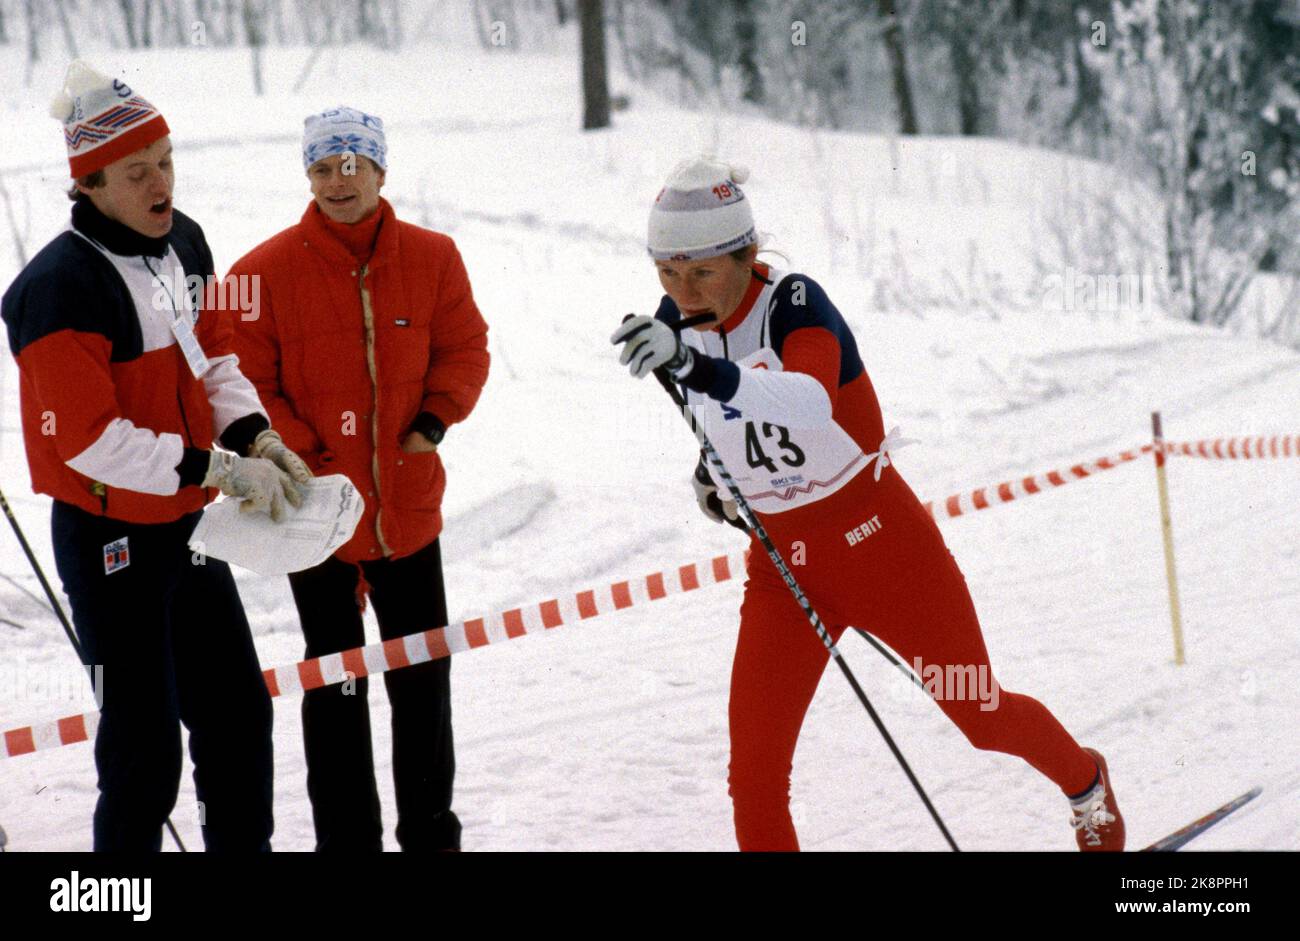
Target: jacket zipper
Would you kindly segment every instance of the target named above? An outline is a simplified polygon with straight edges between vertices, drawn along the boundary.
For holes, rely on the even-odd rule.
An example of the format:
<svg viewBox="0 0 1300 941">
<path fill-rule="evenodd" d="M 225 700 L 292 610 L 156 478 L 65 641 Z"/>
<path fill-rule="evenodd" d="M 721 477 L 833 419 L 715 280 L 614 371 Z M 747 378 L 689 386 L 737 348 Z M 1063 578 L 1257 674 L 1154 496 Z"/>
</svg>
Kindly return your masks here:
<svg viewBox="0 0 1300 941">
<path fill-rule="evenodd" d="M 180 389 L 178 387 L 177 394 L 177 399 L 180 415 L 185 432 L 186 440 L 182 445 L 188 447 L 193 446 L 194 438 L 189 425 Z"/>
<path fill-rule="evenodd" d="M 379 432 L 380 425 L 378 413 L 379 393 L 375 347 L 375 332 L 373 311 L 369 291 L 365 283 L 369 263 L 361 266 L 359 273 L 359 286 L 362 305 L 365 334 L 367 364 L 372 384 L 372 410 L 371 419 L 372 441 L 372 474 L 375 486 L 376 502 L 375 530 L 381 554 L 388 558 L 392 553 L 383 536 L 381 521 L 382 510 L 381 506 L 382 494 L 380 489 Z"/>
<path fill-rule="evenodd" d="M 181 390 L 179 382 L 176 393 L 178 408 L 185 434 L 185 439 L 182 447 L 194 446 L 194 438 L 188 422 Z M 174 319 L 179 319 L 182 315 L 179 305 L 171 291 L 167 290 L 168 299 L 171 303 Z M 154 279 L 158 279 L 158 274 L 150 263 L 148 256 L 142 254 L 141 259 L 146 268 Z M 177 349 L 185 359 L 184 351 L 180 347 L 179 343 L 175 343 Z M 187 369 L 189 365 L 188 359 L 186 359 Z M 182 374 L 181 383 L 184 379 Z"/>
</svg>

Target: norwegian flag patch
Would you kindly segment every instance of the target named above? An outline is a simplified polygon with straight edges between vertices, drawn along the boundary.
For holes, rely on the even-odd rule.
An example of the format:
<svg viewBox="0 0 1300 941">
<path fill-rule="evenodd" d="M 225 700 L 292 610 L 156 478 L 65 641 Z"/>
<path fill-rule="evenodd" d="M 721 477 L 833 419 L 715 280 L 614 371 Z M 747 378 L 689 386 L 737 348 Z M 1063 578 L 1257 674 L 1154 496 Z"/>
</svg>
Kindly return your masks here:
<svg viewBox="0 0 1300 941">
<path fill-rule="evenodd" d="M 130 564 L 128 538 L 124 538 L 105 545 L 103 551 L 105 574 L 107 575 L 124 568 Z"/>
</svg>

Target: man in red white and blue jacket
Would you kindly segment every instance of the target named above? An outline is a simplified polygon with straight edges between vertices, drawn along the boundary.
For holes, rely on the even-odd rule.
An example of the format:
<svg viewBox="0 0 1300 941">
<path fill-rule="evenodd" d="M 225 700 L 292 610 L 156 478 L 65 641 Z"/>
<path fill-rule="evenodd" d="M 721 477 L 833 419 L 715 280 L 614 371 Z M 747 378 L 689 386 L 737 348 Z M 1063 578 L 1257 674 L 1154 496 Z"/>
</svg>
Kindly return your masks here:
<svg viewBox="0 0 1300 941">
<path fill-rule="evenodd" d="M 181 722 L 188 728 L 205 845 L 212 850 L 268 850 L 271 831 L 271 707 L 245 616 L 227 564 L 191 552 L 187 543 L 200 514 L 218 489 L 280 519 L 311 473 L 280 441 L 229 347 L 229 327 L 199 310 L 199 290 L 185 290 L 213 274 L 213 261 L 200 226 L 170 205 L 174 177 L 168 127 L 160 112 L 125 85 L 75 62 L 51 111 L 63 122 L 74 186 L 71 225 L 35 256 L 4 294 L 0 309 L 19 370 L 23 429 L 34 491 L 53 497 L 52 528 L 56 562 L 87 663 L 102 666 L 101 712 L 95 747 L 99 789 L 92 842 L 96 850 L 159 850 L 163 825 L 176 801 L 181 768 Z"/>
</svg>

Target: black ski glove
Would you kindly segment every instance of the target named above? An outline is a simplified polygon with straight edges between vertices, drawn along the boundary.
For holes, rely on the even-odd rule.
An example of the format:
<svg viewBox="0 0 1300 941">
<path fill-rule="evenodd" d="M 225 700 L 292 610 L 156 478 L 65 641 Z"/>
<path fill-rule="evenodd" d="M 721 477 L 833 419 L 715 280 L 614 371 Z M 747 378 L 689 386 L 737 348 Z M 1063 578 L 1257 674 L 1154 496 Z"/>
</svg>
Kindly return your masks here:
<svg viewBox="0 0 1300 941">
<path fill-rule="evenodd" d="M 748 534 L 748 529 L 739 513 L 738 506 L 735 502 L 720 495 L 718 489 L 712 481 L 704 454 L 702 453 L 695 469 L 692 482 L 695 491 L 697 502 L 702 512 L 712 520 L 719 523 L 727 523 Z"/>
</svg>

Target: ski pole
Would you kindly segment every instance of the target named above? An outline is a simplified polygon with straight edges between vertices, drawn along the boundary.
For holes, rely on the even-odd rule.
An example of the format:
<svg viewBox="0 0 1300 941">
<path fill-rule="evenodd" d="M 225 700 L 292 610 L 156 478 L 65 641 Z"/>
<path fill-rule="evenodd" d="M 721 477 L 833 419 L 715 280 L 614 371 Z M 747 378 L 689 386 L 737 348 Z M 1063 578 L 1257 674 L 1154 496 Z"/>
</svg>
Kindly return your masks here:
<svg viewBox="0 0 1300 941">
<path fill-rule="evenodd" d="M 0 489 L 0 507 L 12 528 L 35 574 L 64 630 L 67 637 L 79 659 L 85 666 L 85 659 L 81 647 L 61 606 L 57 601 L 49 584 L 9 504 Z"/>
<path fill-rule="evenodd" d="M 854 628 L 854 631 L 874 648 L 893 666 L 913 684 L 919 688 L 924 689 L 924 685 L 912 670 L 902 663 L 869 632 L 861 628 Z"/>
<path fill-rule="evenodd" d="M 78 658 L 89 672 L 93 668 L 87 663 L 82 648 L 64 611 L 53 592 L 36 557 L 27 540 L 2 490 L 0 490 L 0 507 L 12 528 L 47 598 Z M 186 852 L 186 848 L 172 822 L 169 817 L 164 822 L 180 852 Z M 91 675 L 93 681 L 93 671 Z"/>
<path fill-rule="evenodd" d="M 888 663 L 892 666 L 913 685 L 920 689 L 924 690 L 925 686 L 914 672 L 896 658 L 893 653 L 889 650 L 867 631 L 861 628 L 854 627 L 853 630 L 884 657 Z M 739 518 L 731 518 L 728 514 L 724 522 L 749 535 L 751 531 L 743 519 Z M 701 450 L 701 461 L 705 460 Z M 697 478 L 699 473 L 699 468 L 696 469 Z"/>
<path fill-rule="evenodd" d="M 817 634 L 864 707 L 953 851 L 960 851 L 954 839 L 840 652 L 837 646 L 755 514 L 750 507 L 675 384 L 662 368 L 654 370 L 656 378 L 670 396 L 687 421 L 708 458 L 726 487 L 746 524 L 762 544 L 769 557 Z M 673 326 L 676 332 L 709 319 L 707 314 L 682 320 Z"/>
</svg>

